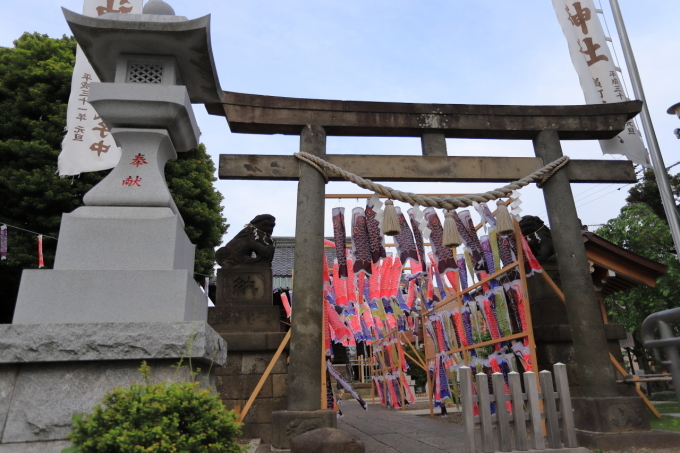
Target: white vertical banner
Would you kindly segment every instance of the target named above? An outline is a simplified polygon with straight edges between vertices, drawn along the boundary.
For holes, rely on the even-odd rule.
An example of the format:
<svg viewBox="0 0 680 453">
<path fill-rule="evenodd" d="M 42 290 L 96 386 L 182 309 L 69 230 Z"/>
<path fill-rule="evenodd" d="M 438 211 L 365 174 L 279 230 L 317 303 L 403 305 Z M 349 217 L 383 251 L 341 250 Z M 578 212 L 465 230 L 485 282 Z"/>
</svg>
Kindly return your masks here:
<svg viewBox="0 0 680 453">
<path fill-rule="evenodd" d="M 83 172 L 89 172 L 103 170 L 114 167 L 120 159 L 121 151 L 116 145 L 110 133 L 102 120 L 88 101 L 90 84 L 99 80 L 81 49 L 77 45 L 76 60 L 72 78 L 72 85 L 67 112 L 66 135 L 62 142 L 62 150 L 58 159 L 59 176 L 77 175 Z M 83 15 L 97 17 L 107 13 L 132 14 L 141 14 L 143 0 L 84 0 Z"/>
<path fill-rule="evenodd" d="M 621 78 L 617 71 L 600 21 L 593 0 L 574 1 L 570 0 L 551 0 L 563 32 L 567 40 L 572 62 L 578 75 L 585 99 L 587 104 L 624 102 L 629 100 L 624 93 Z M 641 139 L 641 135 L 633 121 L 629 119 L 624 130 L 613 139 L 600 141 L 602 152 L 606 154 L 622 154 L 634 163 L 649 166 L 648 154 Z"/>
</svg>

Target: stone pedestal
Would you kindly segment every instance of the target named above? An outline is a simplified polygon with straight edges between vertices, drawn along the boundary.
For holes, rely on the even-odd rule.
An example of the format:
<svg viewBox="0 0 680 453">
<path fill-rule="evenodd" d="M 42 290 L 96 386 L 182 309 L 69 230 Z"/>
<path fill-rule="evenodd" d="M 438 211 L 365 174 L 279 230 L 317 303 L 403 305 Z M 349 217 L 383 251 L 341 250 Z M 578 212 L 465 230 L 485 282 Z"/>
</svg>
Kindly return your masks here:
<svg viewBox="0 0 680 453">
<path fill-rule="evenodd" d="M 272 271 L 267 262 L 267 266 L 257 265 L 250 265 L 230 266 L 217 270 L 217 294 L 215 302 L 215 307 L 231 306 L 235 305 L 244 306 L 257 306 L 272 307 L 273 284 Z"/>
<path fill-rule="evenodd" d="M 90 412 L 106 393 L 115 388 L 143 380 L 137 370 L 144 359 L 150 365 L 152 382 L 190 380 L 189 369 L 176 367 L 181 359 L 185 367 L 190 361 L 198 375 L 194 378 L 207 387 L 214 386 L 216 370 L 226 363 L 226 343 L 204 322 L 152 323 L 97 323 L 75 324 L 7 325 L 0 326 L 0 452 L 57 452 L 69 445 L 66 439 L 74 414 Z"/>
<path fill-rule="evenodd" d="M 182 218 L 167 207 L 82 207 L 63 216 L 54 269 L 25 270 L 22 277 L 13 324 L 104 322 L 126 322 L 163 321 L 168 322 L 207 321 L 207 299 L 193 278 L 193 270 L 195 249 L 184 232 Z"/>
</svg>

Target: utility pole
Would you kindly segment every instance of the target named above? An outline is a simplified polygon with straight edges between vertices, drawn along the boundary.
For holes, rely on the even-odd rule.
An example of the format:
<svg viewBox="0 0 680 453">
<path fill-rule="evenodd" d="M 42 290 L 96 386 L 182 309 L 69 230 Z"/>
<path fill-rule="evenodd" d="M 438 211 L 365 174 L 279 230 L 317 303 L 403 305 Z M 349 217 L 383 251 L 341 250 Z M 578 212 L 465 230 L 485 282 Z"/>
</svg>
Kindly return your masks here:
<svg viewBox="0 0 680 453">
<path fill-rule="evenodd" d="M 665 213 L 667 218 L 676 251 L 676 259 L 680 260 L 680 222 L 677 214 L 675 202 L 670 183 L 651 119 L 636 63 L 628 37 L 619 5 L 617 0 L 610 0 L 615 23 L 632 83 L 634 93 L 637 99 L 643 101 L 643 109 L 640 116 L 650 152 L 651 160 Z"/>
</svg>

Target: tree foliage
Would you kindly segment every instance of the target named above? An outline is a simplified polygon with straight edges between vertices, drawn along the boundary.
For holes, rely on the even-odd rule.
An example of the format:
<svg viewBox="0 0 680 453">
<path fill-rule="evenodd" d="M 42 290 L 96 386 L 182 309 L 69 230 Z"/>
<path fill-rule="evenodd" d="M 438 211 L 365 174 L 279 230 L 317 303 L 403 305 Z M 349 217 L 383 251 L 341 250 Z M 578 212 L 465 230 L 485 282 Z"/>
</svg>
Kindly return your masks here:
<svg viewBox="0 0 680 453">
<path fill-rule="evenodd" d="M 668 266 L 668 272 L 657 281 L 656 287 L 639 286 L 629 291 L 615 293 L 606 298 L 605 303 L 609 315 L 614 322 L 621 324 L 629 331 L 633 333 L 637 346 L 635 350 L 636 356 L 641 357 L 642 353 L 640 331 L 642 323 L 646 317 L 655 312 L 680 306 L 680 302 L 677 298 L 677 292 L 680 287 L 680 265 L 671 250 L 673 243 L 668 225 L 654 211 L 649 205 L 640 203 L 626 205 L 622 208 L 619 216 L 610 220 L 595 233 L 601 237 L 630 251 Z"/>
<path fill-rule="evenodd" d="M 0 222 L 57 238 L 62 213 L 72 211 L 82 205 L 82 196 L 110 172 L 106 171 L 84 173 L 74 178 L 60 178 L 57 174 L 57 161 L 64 132 L 76 44 L 70 36 L 56 39 L 36 33 L 25 33 L 9 48 L 0 47 L 0 168 Z M 168 184 L 184 219 L 188 236 L 197 245 L 195 272 L 211 275 L 213 268 L 215 247 L 219 245 L 228 226 L 221 214 L 221 195 L 213 189 L 215 167 L 202 144 L 198 149 L 179 154 L 179 158 L 166 166 Z M 10 228 L 8 232 L 9 259 L 0 261 L 0 323 L 11 322 L 22 269 L 37 267 L 37 238 L 34 234 Z M 56 249 L 56 240 L 45 237 L 43 250 L 46 268 L 52 268 Z"/>
<path fill-rule="evenodd" d="M 626 199 L 627 203 L 646 203 L 662 220 L 667 221 L 666 214 L 663 207 L 655 174 L 653 169 L 648 169 L 644 171 L 642 180 L 631 188 Z M 676 204 L 680 198 L 680 173 L 669 177 L 671 187 Z"/>
</svg>

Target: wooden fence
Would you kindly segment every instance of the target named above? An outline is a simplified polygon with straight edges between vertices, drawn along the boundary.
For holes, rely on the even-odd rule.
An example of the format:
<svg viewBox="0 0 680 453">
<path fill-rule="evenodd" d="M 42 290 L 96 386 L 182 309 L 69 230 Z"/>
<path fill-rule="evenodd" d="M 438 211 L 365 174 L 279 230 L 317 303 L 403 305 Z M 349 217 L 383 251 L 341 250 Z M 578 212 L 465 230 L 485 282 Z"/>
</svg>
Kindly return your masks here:
<svg viewBox="0 0 680 453">
<path fill-rule="evenodd" d="M 583 448 L 578 448 L 566 370 L 566 366 L 559 363 L 554 365 L 556 390 L 554 388 L 550 371 L 540 371 L 539 378 L 542 393 L 538 392 L 536 376 L 533 372 L 525 372 L 523 378 L 525 390 L 523 393 L 519 372 L 509 372 L 507 384 L 502 373 L 493 373 L 492 378 L 493 393 L 489 394 L 488 376 L 482 372 L 475 376 L 475 395 L 473 391 L 472 370 L 468 367 L 460 367 L 462 411 L 466 438 L 466 453 L 473 453 L 477 452 L 475 432 L 476 423 L 481 424 L 481 452 L 512 451 L 511 440 L 511 422 L 513 422 L 515 451 L 537 450 L 546 451 L 566 447 L 565 452 L 588 452 Z M 493 423 L 496 424 L 499 451 L 494 448 Z M 547 443 L 544 434 L 542 420 L 545 420 Z M 491 402 L 495 403 L 495 414 L 491 413 Z M 506 383 L 510 393 L 506 395 Z"/>
</svg>

